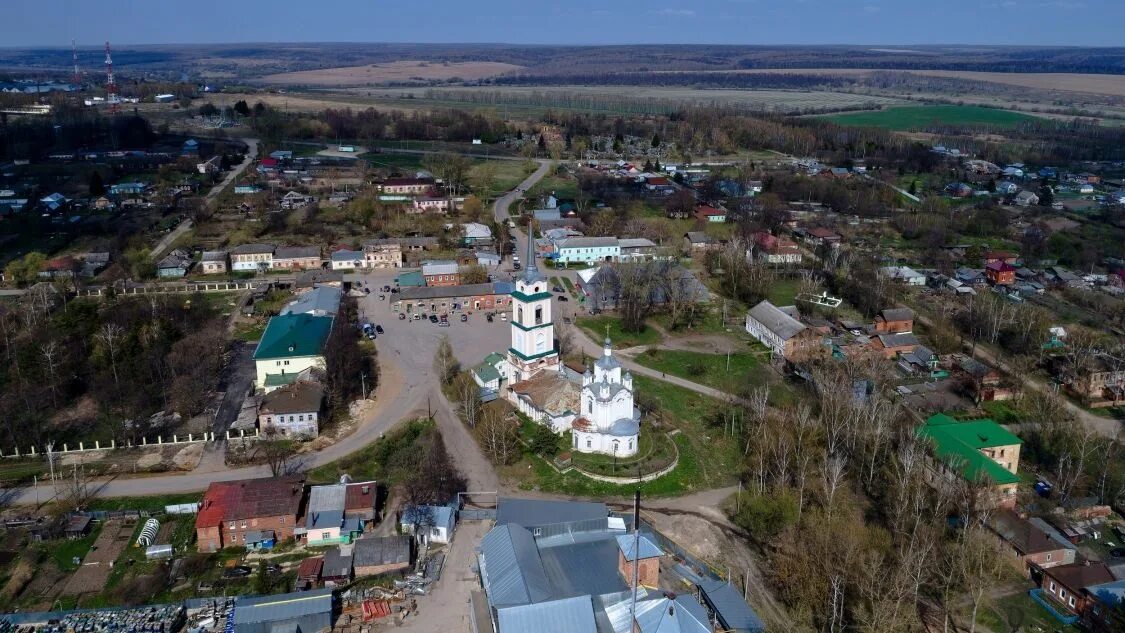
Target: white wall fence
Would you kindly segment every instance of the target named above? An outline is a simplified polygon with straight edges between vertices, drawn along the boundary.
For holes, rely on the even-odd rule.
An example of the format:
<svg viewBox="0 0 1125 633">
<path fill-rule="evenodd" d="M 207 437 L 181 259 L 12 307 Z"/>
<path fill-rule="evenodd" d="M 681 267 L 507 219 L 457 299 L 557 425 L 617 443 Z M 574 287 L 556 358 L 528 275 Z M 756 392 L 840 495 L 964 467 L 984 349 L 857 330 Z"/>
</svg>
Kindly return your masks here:
<svg viewBox="0 0 1125 633">
<path fill-rule="evenodd" d="M 120 444 L 113 440 L 103 446 L 98 439 L 91 444 L 80 441 L 76 447 L 72 447 L 68 444 L 64 444 L 60 447 L 56 446 L 51 449 L 52 454 L 58 455 L 125 448 L 143 448 L 196 443 L 215 441 L 215 433 L 205 432 L 201 434 L 173 435 L 171 440 L 167 440 L 162 436 L 158 436 L 154 441 L 150 441 L 146 438 L 142 438 L 140 443 L 127 442 Z M 29 447 L 27 451 L 21 451 L 18 446 L 10 451 L 0 450 L 0 458 L 12 458 L 45 457 L 47 453 L 46 449 L 34 446 Z"/>
<path fill-rule="evenodd" d="M 149 284 L 123 287 L 125 288 L 112 287 L 113 292 L 119 295 L 174 294 L 191 294 L 197 292 L 231 292 L 254 289 L 269 284 L 271 280 L 246 280 L 242 281 L 182 283 L 170 284 Z M 93 297 L 104 296 L 110 292 L 111 287 L 100 286 L 84 288 L 78 291 L 77 295 L 83 297 Z"/>
</svg>

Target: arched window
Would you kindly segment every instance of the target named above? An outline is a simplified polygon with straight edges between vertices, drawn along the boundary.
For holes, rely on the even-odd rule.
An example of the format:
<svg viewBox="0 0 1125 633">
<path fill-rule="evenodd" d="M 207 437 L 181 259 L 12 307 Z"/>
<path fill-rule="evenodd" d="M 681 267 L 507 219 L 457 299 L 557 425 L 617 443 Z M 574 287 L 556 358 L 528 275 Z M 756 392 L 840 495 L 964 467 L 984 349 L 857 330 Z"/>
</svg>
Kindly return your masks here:
<svg viewBox="0 0 1125 633">
<path fill-rule="evenodd" d="M 521 323 L 522 323 L 523 319 L 523 312 L 522 307 L 518 307 L 517 310 L 517 321 Z"/>
<path fill-rule="evenodd" d="M 544 352 L 545 348 L 545 336 L 541 333 L 536 334 L 536 340 L 535 349 L 536 353 Z"/>
<path fill-rule="evenodd" d="M 587 406 L 588 414 L 592 414 L 593 402 L 592 398 L 588 399 L 587 403 L 588 407 Z"/>
</svg>

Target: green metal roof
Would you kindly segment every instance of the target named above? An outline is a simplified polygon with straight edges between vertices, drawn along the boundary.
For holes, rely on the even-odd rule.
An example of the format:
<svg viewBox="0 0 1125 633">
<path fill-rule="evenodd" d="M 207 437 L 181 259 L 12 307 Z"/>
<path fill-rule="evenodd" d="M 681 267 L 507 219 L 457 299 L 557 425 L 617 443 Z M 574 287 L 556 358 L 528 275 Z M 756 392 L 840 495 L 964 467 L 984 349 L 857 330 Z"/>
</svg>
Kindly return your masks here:
<svg viewBox="0 0 1125 633">
<path fill-rule="evenodd" d="M 525 361 L 529 361 L 554 355 L 557 353 L 553 348 L 544 352 L 532 355 L 525 355 L 521 353 L 513 348 L 509 348 L 510 352 L 519 358 Z"/>
<path fill-rule="evenodd" d="M 958 421 L 945 414 L 937 414 L 928 419 L 918 432 L 924 438 L 933 440 L 935 455 L 969 481 L 990 481 L 998 485 L 1019 483 L 1019 477 L 982 453 L 982 449 L 1023 444 L 1021 439 L 989 419 Z"/>
<path fill-rule="evenodd" d="M 396 276 L 395 283 L 401 287 L 420 287 L 425 286 L 425 279 L 420 271 L 413 271 L 402 273 Z"/>
<path fill-rule="evenodd" d="M 551 298 L 552 296 L 550 292 L 542 292 L 530 295 L 517 291 L 512 291 L 511 296 L 524 302 L 532 302 Z"/>
<path fill-rule="evenodd" d="M 264 388 L 279 387 L 288 385 L 294 382 L 300 373 L 288 373 L 276 374 L 266 373 Z"/>
<path fill-rule="evenodd" d="M 494 381 L 499 381 L 500 375 L 494 365 L 489 364 L 486 362 L 473 369 L 474 372 L 482 382 L 486 383 Z"/>
<path fill-rule="evenodd" d="M 497 352 L 493 352 L 488 355 L 484 358 L 483 363 L 491 365 L 495 367 L 498 364 L 506 360 L 504 356 Z"/>
<path fill-rule="evenodd" d="M 308 314 L 290 314 L 276 316 L 270 319 L 254 354 L 254 360 L 315 356 L 321 354 L 332 325 L 333 316 L 315 316 Z"/>
</svg>

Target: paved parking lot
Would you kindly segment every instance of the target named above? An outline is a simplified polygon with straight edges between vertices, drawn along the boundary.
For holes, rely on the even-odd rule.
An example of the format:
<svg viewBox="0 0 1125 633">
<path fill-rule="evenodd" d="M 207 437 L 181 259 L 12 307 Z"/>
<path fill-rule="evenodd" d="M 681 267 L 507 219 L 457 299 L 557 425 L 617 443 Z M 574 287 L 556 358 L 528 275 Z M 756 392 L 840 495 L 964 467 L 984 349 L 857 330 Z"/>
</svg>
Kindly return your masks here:
<svg viewBox="0 0 1125 633">
<path fill-rule="evenodd" d="M 458 359 L 465 368 L 477 365 L 490 353 L 504 351 L 511 345 L 510 324 L 497 318 L 491 323 L 487 322 L 484 312 L 473 312 L 466 322 L 461 322 L 459 314 L 451 314 L 448 327 L 442 327 L 427 321 L 400 320 L 391 307 L 394 295 L 386 294 L 384 300 L 379 300 L 380 290 L 384 285 L 392 285 L 396 272 L 378 271 L 354 276 L 365 281 L 372 290 L 371 294 L 359 301 L 361 318 L 383 327 L 386 332 L 375 339 L 380 362 L 397 362 L 403 365 L 408 376 L 415 371 L 431 374 L 433 357 L 442 336 L 448 336 Z"/>
</svg>

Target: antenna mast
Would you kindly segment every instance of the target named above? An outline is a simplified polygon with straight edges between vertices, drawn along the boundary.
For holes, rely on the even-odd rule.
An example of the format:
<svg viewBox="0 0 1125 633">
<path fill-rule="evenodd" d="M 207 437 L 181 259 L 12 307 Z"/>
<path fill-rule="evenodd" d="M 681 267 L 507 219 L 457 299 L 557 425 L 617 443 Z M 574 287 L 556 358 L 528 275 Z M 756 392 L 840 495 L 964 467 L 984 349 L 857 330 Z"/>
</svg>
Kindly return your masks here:
<svg viewBox="0 0 1125 633">
<path fill-rule="evenodd" d="M 81 80 L 76 43 L 72 38 L 72 51 L 73 73 L 72 81 L 76 89 L 80 86 Z"/>
<path fill-rule="evenodd" d="M 119 109 L 119 104 L 118 89 L 115 80 L 111 55 L 110 42 L 106 41 L 105 46 L 106 88 L 106 100 L 111 114 L 116 114 Z"/>
</svg>

